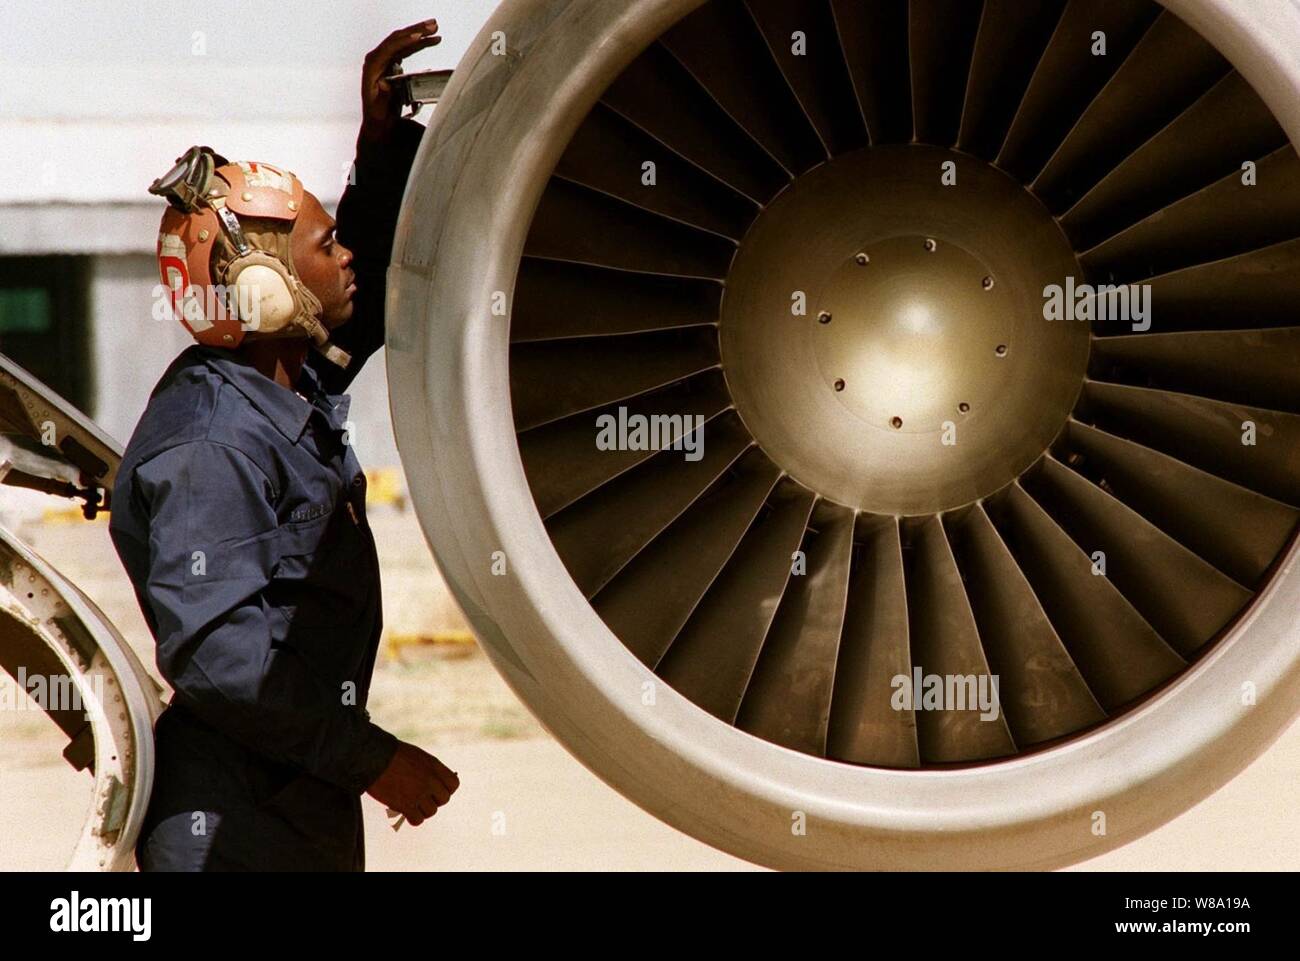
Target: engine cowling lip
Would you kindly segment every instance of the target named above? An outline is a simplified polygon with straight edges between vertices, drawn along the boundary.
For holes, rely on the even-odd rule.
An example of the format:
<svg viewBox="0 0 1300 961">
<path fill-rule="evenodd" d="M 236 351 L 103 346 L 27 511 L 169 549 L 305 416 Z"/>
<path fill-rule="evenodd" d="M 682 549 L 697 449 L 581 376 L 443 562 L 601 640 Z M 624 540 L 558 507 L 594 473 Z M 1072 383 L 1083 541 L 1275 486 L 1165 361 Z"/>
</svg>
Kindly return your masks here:
<svg viewBox="0 0 1300 961">
<path fill-rule="evenodd" d="M 1099 855 L 1153 829 L 1214 792 L 1278 737 L 1300 712 L 1300 628 L 1287 605 L 1300 593 L 1297 544 L 1292 544 L 1277 576 L 1217 648 L 1162 692 L 1128 715 L 1063 746 L 1000 764 L 952 771 L 893 772 L 825 762 L 775 746 L 723 725 L 660 683 L 655 708 L 641 705 L 641 684 L 656 680 L 602 623 L 574 586 L 533 508 L 503 387 L 508 383 L 508 330 L 487 308 L 492 291 L 511 293 L 530 218 L 561 149 L 606 84 L 668 25 L 699 5 L 700 0 L 651 0 L 621 5 L 572 0 L 550 18 L 536 43 L 496 62 L 485 54 L 493 31 L 527 37 L 539 16 L 537 3 L 507 0 L 481 34 L 439 108 L 412 177 L 392 267 L 388 358 L 395 427 L 418 515 L 439 564 L 497 667 L 524 701 L 585 765 L 649 812 L 693 836 L 753 861 L 784 868 L 1047 868 Z M 1258 38 L 1267 29 L 1300 37 L 1300 11 L 1288 0 L 1258 0 L 1247 12 L 1221 0 L 1166 0 L 1166 5 L 1203 31 L 1252 81 L 1295 142 L 1300 142 L 1300 53 Z M 501 81 L 500 69 L 511 73 L 488 105 L 465 92 Z M 496 549 L 506 553 L 508 576 L 492 576 L 489 557 Z M 1245 680 L 1257 684 L 1258 704 L 1244 708 L 1239 690 Z M 800 838 L 789 830 L 795 809 L 807 814 L 808 834 Z M 1090 833 L 1092 812 L 1106 812 L 1107 836 Z M 419 233 L 432 211 L 439 211 L 437 235 Z"/>
</svg>

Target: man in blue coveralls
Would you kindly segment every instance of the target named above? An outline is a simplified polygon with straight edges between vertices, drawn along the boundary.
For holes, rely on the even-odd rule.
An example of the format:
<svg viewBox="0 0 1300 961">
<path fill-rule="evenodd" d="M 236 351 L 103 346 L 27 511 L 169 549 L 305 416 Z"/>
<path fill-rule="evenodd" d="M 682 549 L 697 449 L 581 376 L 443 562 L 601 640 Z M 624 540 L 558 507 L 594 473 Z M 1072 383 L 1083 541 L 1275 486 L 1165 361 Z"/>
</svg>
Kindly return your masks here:
<svg viewBox="0 0 1300 961">
<path fill-rule="evenodd" d="M 385 277 L 403 190 L 424 127 L 401 114 L 400 100 L 384 79 L 402 58 L 439 41 L 435 21 L 398 30 L 367 56 L 363 72 L 363 119 L 352 180 L 339 204 L 337 225 L 291 173 L 263 163 L 228 163 L 205 148 L 194 148 L 150 190 L 169 199 L 158 242 L 162 278 L 175 315 L 199 342 L 179 354 L 160 379 L 127 448 L 111 498 L 110 532 L 156 642 L 158 667 L 175 694 L 156 725 L 157 765 L 153 790 L 136 853 L 141 870 L 364 870 L 361 793 L 367 793 L 417 825 L 448 801 L 460 782 L 439 760 L 376 726 L 365 709 L 382 623 L 378 560 L 365 513 L 365 479 L 349 441 L 347 386 L 383 341 Z"/>
</svg>

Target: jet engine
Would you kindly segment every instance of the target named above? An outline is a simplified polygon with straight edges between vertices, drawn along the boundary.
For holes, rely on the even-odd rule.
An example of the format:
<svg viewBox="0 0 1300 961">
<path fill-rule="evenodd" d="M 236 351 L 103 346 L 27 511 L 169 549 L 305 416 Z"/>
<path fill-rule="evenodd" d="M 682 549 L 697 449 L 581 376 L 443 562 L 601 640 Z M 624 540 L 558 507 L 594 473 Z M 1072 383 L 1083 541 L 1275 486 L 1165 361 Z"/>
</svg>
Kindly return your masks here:
<svg viewBox="0 0 1300 961">
<path fill-rule="evenodd" d="M 1155 829 L 1225 784 L 1300 714 L 1300 570 L 1295 569 L 1300 486 L 1300 7 L 1283 0 L 505 0 L 473 44 L 442 98 L 409 182 L 390 274 L 387 362 L 397 437 L 418 516 L 441 569 L 495 665 L 526 704 L 581 762 L 652 815 L 716 847 L 778 869 L 1047 869 L 1093 857 Z"/>
</svg>

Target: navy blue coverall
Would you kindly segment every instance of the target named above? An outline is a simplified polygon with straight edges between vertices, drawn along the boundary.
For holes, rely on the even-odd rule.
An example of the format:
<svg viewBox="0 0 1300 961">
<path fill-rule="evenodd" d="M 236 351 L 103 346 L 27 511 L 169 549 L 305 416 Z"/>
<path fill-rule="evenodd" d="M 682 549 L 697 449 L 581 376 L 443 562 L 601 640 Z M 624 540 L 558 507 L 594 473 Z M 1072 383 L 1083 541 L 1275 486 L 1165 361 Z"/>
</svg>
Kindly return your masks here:
<svg viewBox="0 0 1300 961">
<path fill-rule="evenodd" d="M 399 742 L 371 721 L 365 707 L 382 625 L 380 574 L 374 540 L 365 515 L 365 478 L 344 430 L 351 397 L 343 393 L 367 358 L 384 343 L 384 281 L 402 193 L 424 126 L 404 118 L 386 144 L 359 142 L 354 179 L 338 205 L 337 237 L 354 252 L 354 314 L 332 337 L 354 357 L 346 370 L 311 351 L 297 387 L 310 401 L 264 375 L 235 352 L 196 344 L 183 351 L 162 375 L 131 438 L 111 496 L 110 533 L 156 642 L 158 668 L 175 693 L 156 725 L 156 777 L 136 853 L 141 870 L 364 870 L 361 795 L 386 767 Z"/>
</svg>

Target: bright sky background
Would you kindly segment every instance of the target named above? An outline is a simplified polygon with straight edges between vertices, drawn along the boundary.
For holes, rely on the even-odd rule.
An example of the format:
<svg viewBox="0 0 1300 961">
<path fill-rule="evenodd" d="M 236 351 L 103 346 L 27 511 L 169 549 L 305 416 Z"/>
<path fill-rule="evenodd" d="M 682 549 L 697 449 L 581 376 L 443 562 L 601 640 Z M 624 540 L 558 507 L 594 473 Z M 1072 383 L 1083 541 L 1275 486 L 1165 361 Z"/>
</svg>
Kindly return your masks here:
<svg viewBox="0 0 1300 961">
<path fill-rule="evenodd" d="M 218 3 L 195 0 L 4 0 L 0 8 L 0 202 L 149 200 L 143 189 L 192 143 L 206 143 L 233 159 L 265 160 L 291 168 L 325 200 L 337 199 L 359 121 L 359 72 L 363 55 L 393 29 L 430 17 L 439 20 L 444 43 L 405 62 L 405 69 L 452 68 L 497 4 L 495 0 L 224 0 Z"/>
</svg>

